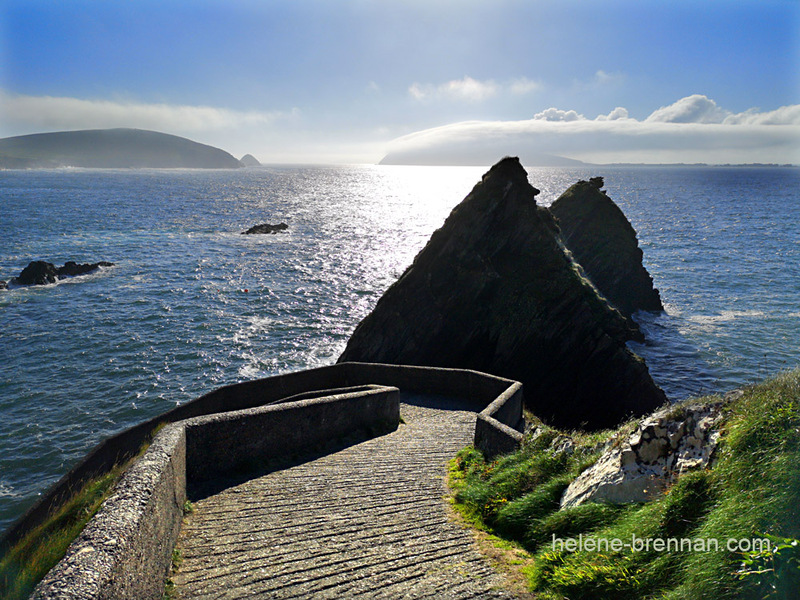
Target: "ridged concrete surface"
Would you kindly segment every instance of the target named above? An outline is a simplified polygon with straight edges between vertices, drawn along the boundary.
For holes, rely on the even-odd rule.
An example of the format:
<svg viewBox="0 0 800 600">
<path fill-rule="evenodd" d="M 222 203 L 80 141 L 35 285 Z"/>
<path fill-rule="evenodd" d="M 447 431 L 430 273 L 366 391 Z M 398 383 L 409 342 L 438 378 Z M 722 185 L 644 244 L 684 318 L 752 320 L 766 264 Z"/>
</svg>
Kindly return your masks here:
<svg viewBox="0 0 800 600">
<path fill-rule="evenodd" d="M 475 415 L 462 401 L 404 396 L 400 411 L 405 422 L 393 433 L 348 447 L 314 460 L 252 479 L 195 502 L 195 511 L 188 516 L 177 544 L 184 562 L 172 576 L 178 598 L 511 598 L 501 578 L 475 549 L 472 534 L 448 518 L 443 480 L 447 461 L 473 438 Z"/>
</svg>

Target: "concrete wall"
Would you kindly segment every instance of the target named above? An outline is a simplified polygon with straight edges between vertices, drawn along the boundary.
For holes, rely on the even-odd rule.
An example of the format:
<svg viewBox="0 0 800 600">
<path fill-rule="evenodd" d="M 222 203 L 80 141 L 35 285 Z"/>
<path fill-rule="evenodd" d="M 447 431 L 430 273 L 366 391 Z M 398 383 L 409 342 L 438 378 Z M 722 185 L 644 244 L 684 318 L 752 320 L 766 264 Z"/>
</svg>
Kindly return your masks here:
<svg viewBox="0 0 800 600">
<path fill-rule="evenodd" d="M 371 386 L 372 389 L 346 393 L 194 418 L 186 422 L 187 453 L 189 457 L 187 468 L 189 480 L 196 481 L 252 467 L 254 462 L 282 456 L 288 453 L 302 453 L 335 439 L 361 432 L 368 434 L 384 433 L 396 429 L 399 422 L 399 390 L 393 387 Z"/>
<path fill-rule="evenodd" d="M 485 408 L 477 417 L 475 430 L 474 445 L 483 452 L 487 459 L 491 459 L 499 455 L 512 452 L 520 447 L 523 440 L 524 422 L 522 411 L 524 399 L 521 383 L 514 382 Z"/>
<path fill-rule="evenodd" d="M 344 386 L 344 370 L 334 365 L 247 382 L 222 387 L 138 425 L 130 428 L 103 441 L 46 492 L 13 524 L 0 537 L 0 555 L 17 542 L 29 531 L 41 524 L 88 481 L 111 470 L 114 466 L 125 462 L 138 453 L 144 444 L 150 440 L 152 432 L 161 424 L 171 423 L 193 417 L 227 411 L 239 410 L 261 405 L 289 396 L 303 392 Z"/>
<path fill-rule="evenodd" d="M 160 599 L 172 552 L 181 523 L 187 482 L 246 467 L 257 461 L 305 451 L 336 438 L 367 430 L 373 433 L 396 427 L 399 420 L 399 390 L 460 397 L 486 405 L 476 420 L 475 445 L 491 457 L 518 448 L 523 436 L 517 429 L 522 421 L 522 386 L 517 382 L 472 371 L 359 363 L 346 363 L 223 387 L 105 441 L 56 485 L 35 508 L 11 529 L 15 537 L 39 523 L 47 507 L 57 506 L 64 489 L 78 489 L 86 479 L 110 469 L 114 464 L 135 454 L 158 423 L 171 422 L 158 434 L 145 454 L 128 470 L 62 560 L 37 587 L 33 598 Z"/>
<path fill-rule="evenodd" d="M 36 599 L 91 598 L 101 600 L 161 598 L 174 547 L 182 520 L 186 485 L 185 473 L 186 459 L 185 431 L 181 423 L 166 427 L 158 434 L 145 454 L 130 467 L 120 480 L 112 493 L 67 551 L 66 555 L 44 578 L 31 597 Z"/>
<path fill-rule="evenodd" d="M 65 557 L 47 574 L 31 596 L 37 600 L 76 599 L 119 600 L 161 600 L 183 514 L 187 481 L 227 472 L 253 460 L 263 460 L 309 449 L 314 445 L 363 429 L 386 430 L 399 424 L 399 390 L 383 386 L 369 386 L 365 390 L 192 418 L 166 426 L 155 438 L 146 452 L 125 473 L 101 508 L 70 547 Z"/>
<path fill-rule="evenodd" d="M 485 405 L 476 422 L 474 445 L 490 459 L 517 449 L 522 444 L 524 427 L 523 412 L 524 398 L 521 384 L 512 380 L 475 371 L 454 369 L 366 363 L 341 363 L 346 369 L 346 380 L 351 385 L 369 382 L 396 386 L 403 390 L 460 397 Z"/>
</svg>

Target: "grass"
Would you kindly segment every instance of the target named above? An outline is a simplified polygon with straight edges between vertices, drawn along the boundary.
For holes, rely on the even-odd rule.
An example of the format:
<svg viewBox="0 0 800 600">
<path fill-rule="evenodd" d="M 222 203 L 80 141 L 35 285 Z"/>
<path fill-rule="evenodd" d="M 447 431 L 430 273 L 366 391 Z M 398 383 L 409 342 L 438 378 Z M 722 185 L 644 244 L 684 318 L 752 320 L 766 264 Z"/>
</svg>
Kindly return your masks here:
<svg viewBox="0 0 800 600">
<path fill-rule="evenodd" d="M 800 369 L 748 388 L 728 405 L 714 468 L 683 474 L 661 499 L 642 505 L 617 506 L 589 504 L 559 511 L 558 500 L 569 482 L 599 457 L 603 443 L 614 442 L 613 432 L 571 435 L 575 443 L 572 452 L 557 451 L 560 432 L 550 429 L 524 444 L 522 450 L 488 464 L 476 449 L 466 448 L 452 461 L 450 479 L 457 509 L 475 526 L 518 544 L 532 556 L 524 568 L 530 589 L 544 599 L 616 598 L 677 600 L 774 599 L 800 599 L 800 450 Z M 563 540 L 581 535 L 599 539 L 640 540 L 718 540 L 719 551 L 694 549 L 657 550 L 651 547 L 634 553 L 630 548 L 570 551 L 553 544 L 553 539 Z M 769 536 L 774 543 L 772 552 L 733 552 L 726 549 L 728 538 L 750 540 Z M 629 433 L 630 422 L 619 429 Z"/>
<path fill-rule="evenodd" d="M 68 547 L 95 513 L 121 474 L 123 468 L 117 467 L 104 475 L 89 482 L 43 524 L 31 531 L 0 559 L 0 597 L 10 600 L 27 598 L 35 586 L 44 576 L 65 554 Z"/>
<path fill-rule="evenodd" d="M 35 587 L 53 566 L 64 557 L 69 546 L 80 533 L 110 493 L 114 486 L 128 467 L 145 452 L 154 436 L 165 424 L 159 424 L 153 431 L 135 456 L 123 463 L 115 465 L 111 470 L 90 480 L 78 490 L 42 524 L 29 532 L 0 558 L 0 598 L 7 600 L 20 600 L 28 598 Z"/>
</svg>

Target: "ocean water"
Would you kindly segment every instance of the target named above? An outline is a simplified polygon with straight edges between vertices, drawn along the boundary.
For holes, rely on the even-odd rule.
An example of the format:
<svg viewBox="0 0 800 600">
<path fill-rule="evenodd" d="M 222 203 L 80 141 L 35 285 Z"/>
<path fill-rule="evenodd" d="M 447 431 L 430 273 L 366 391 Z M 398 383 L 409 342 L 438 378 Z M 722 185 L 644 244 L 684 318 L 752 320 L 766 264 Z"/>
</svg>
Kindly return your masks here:
<svg viewBox="0 0 800 600">
<path fill-rule="evenodd" d="M 0 291 L 0 531 L 6 527 L 102 438 L 226 384 L 335 362 L 350 333 L 482 175 L 485 168 L 372 166 L 309 167 L 293 166 L 220 171 L 168 170 L 68 170 L 0 172 L 0 279 L 10 279 L 35 258 L 55 263 L 113 261 L 116 266 L 54 285 Z M 673 400 L 708 392 L 723 392 L 800 364 L 800 170 L 787 168 L 599 168 L 529 168 L 531 184 L 542 190 L 538 200 L 547 205 L 576 180 L 602 174 L 608 191 L 637 229 L 646 264 L 662 295 L 667 313 L 637 315 L 649 341 L 631 347 L 646 359 L 653 376 Z M 257 222 L 287 222 L 287 233 L 246 237 L 239 233 Z"/>
</svg>

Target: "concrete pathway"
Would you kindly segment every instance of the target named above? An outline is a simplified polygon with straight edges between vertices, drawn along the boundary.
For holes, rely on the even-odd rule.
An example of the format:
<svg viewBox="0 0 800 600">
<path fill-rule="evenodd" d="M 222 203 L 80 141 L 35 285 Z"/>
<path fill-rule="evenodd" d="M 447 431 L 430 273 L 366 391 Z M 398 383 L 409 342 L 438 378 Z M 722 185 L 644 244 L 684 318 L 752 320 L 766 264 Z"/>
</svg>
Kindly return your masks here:
<svg viewBox="0 0 800 600">
<path fill-rule="evenodd" d="M 194 502 L 195 511 L 187 517 L 177 545 L 184 561 L 173 577 L 178 598 L 473 598 L 512 598 L 504 589 L 504 581 L 477 551 L 471 533 L 448 518 L 444 479 L 447 461 L 473 440 L 475 414 L 462 402 L 432 397 L 404 396 L 401 411 L 404 421 L 396 432 L 344 448 L 311 461 L 255 478 Z"/>
</svg>

